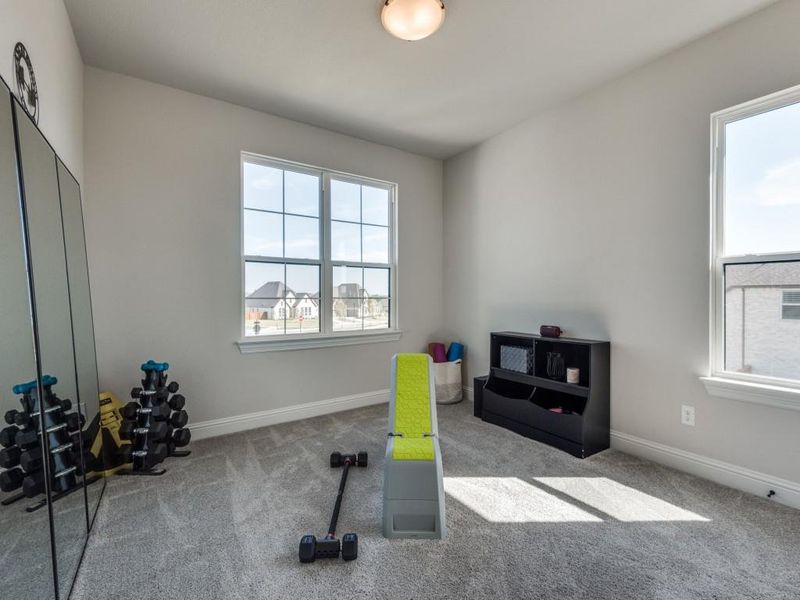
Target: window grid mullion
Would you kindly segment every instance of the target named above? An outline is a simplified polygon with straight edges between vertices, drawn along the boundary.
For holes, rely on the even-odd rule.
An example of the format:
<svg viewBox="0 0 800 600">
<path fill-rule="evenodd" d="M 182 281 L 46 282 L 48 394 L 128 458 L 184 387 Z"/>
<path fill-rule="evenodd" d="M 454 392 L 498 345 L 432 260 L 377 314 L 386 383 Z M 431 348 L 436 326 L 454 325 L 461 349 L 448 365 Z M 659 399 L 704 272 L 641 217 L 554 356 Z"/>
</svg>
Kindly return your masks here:
<svg viewBox="0 0 800 600">
<path fill-rule="evenodd" d="M 332 286 L 333 276 L 331 260 L 331 209 L 331 185 L 329 173 L 324 173 L 322 179 L 322 236 L 323 264 L 323 280 L 320 292 L 320 329 L 322 333 L 329 334 L 333 332 L 333 299 Z"/>
</svg>

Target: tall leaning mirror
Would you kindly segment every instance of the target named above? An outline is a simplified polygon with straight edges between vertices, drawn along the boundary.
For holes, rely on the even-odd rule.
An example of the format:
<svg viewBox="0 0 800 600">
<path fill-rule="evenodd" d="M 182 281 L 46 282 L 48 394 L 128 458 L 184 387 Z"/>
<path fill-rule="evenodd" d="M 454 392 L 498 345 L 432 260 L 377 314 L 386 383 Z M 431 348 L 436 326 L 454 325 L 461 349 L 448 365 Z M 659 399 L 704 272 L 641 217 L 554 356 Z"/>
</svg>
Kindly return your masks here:
<svg viewBox="0 0 800 600">
<path fill-rule="evenodd" d="M 68 597 L 80 560 L 87 532 L 87 517 L 83 480 L 81 430 L 83 423 L 78 408 L 78 388 L 73 341 L 73 331 L 57 164 L 55 152 L 15 100 L 14 105 L 23 203 L 27 221 L 29 269 L 31 274 L 35 336 L 42 379 L 39 389 L 43 431 L 44 453 L 36 461 L 31 459 L 31 466 L 42 466 L 49 473 L 53 536 L 58 591 L 61 598 Z M 44 489 L 44 476 L 36 481 Z"/>
<path fill-rule="evenodd" d="M 82 441 L 84 458 L 92 464 L 86 470 L 87 526 L 91 525 L 102 493 L 104 481 L 92 471 L 102 469 L 102 456 L 100 427 L 98 378 L 90 292 L 90 288 L 80 188 L 77 181 L 61 161 L 57 159 L 59 185 L 72 322 L 75 360 L 77 373 L 78 407 L 85 423 Z"/>
<path fill-rule="evenodd" d="M 42 457 L 42 439 L 40 435 L 40 420 L 35 416 L 37 391 L 35 381 L 37 375 L 25 248 L 23 241 L 23 227 L 18 186 L 12 105 L 8 88 L 0 82 L 0 282 L 0 357 L 0 413 L 4 418 L 0 432 L 0 542 L 0 571 L 2 575 L 2 598 L 48 599 L 53 597 L 53 579 L 49 511 L 37 499 L 44 492 L 40 487 L 42 469 L 33 464 Z"/>
</svg>

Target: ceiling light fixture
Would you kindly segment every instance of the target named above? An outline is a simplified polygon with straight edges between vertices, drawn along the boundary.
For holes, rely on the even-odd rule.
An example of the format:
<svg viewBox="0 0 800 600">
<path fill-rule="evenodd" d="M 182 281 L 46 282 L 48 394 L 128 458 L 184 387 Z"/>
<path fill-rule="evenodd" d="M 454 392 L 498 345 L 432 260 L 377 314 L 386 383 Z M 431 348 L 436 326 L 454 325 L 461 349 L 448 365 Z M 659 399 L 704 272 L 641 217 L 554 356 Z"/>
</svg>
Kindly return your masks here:
<svg viewBox="0 0 800 600">
<path fill-rule="evenodd" d="M 383 6 L 381 14 L 381 21 L 385 29 L 395 37 L 408 41 L 416 41 L 428 37 L 439 29 L 444 21 L 446 12 L 443 0 L 386 0 Z"/>
</svg>

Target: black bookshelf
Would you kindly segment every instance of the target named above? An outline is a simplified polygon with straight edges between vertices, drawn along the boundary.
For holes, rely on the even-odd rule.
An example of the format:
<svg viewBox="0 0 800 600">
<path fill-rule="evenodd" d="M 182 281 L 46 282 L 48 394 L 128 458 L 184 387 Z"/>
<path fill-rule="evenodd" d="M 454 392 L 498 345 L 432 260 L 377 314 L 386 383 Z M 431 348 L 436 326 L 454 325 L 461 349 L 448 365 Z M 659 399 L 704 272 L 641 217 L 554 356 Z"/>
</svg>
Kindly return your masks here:
<svg viewBox="0 0 800 600">
<path fill-rule="evenodd" d="M 490 423 L 504 427 L 532 439 L 554 446 L 580 458 L 588 457 L 609 447 L 610 412 L 610 342 L 604 341 L 569 338 L 548 338 L 530 334 L 510 332 L 493 332 L 490 339 L 490 374 L 474 380 L 475 415 Z M 567 383 L 565 374 L 549 378 L 547 371 L 547 353 L 558 353 L 564 360 L 564 367 L 577 367 L 580 371 L 579 383 Z"/>
</svg>

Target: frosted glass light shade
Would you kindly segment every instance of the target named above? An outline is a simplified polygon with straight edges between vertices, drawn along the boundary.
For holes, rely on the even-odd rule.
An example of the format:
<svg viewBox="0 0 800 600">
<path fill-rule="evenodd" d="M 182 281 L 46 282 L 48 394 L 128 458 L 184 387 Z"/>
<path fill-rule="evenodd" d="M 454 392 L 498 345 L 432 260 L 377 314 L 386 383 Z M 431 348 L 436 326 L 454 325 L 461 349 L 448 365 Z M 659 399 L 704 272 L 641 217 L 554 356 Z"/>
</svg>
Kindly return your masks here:
<svg viewBox="0 0 800 600">
<path fill-rule="evenodd" d="M 381 13 L 381 20 L 384 27 L 389 33 L 398 38 L 408 41 L 416 41 L 428 37 L 440 28 L 445 18 L 445 7 L 442 0 L 386 0 Z"/>
</svg>

